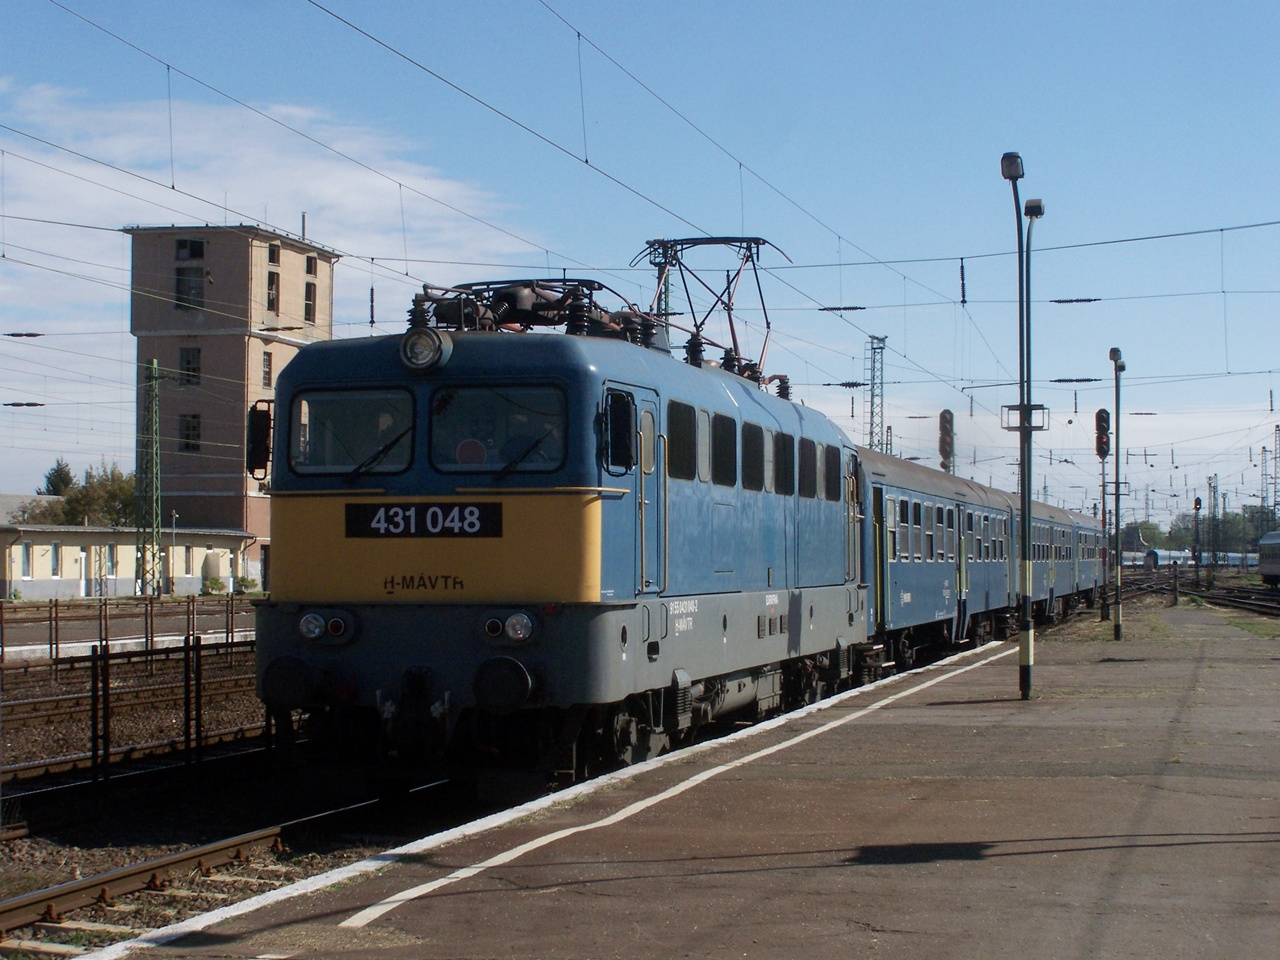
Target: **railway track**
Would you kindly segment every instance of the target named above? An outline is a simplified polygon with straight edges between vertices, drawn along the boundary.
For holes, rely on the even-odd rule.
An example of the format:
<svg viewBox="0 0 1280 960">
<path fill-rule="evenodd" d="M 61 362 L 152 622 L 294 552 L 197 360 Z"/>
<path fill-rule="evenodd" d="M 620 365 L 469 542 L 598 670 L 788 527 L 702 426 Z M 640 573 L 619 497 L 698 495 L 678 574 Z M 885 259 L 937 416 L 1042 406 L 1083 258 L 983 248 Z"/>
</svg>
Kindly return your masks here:
<svg viewBox="0 0 1280 960">
<path fill-rule="evenodd" d="M 338 835 L 351 820 L 388 822 L 406 838 L 421 831 L 422 819 L 418 813 L 399 824 L 393 822 L 400 812 L 392 800 L 372 799 L 343 805 L 216 841 L 30 892 L 0 902 L 0 955 L 18 952 L 41 956 L 70 956 L 85 950 L 65 943 L 67 939 L 92 942 L 95 947 L 135 937 L 174 920 L 290 883 L 375 852 L 361 845 L 344 853 L 290 859 L 289 844 Z M 432 830 L 466 822 L 478 814 L 474 806 L 455 809 L 445 800 L 444 811 L 433 814 Z M 442 780 L 413 787 L 411 796 L 449 785 Z M 377 838 L 376 850 L 388 841 L 385 835 Z"/>
<path fill-rule="evenodd" d="M 5 699 L 3 705 L 3 726 L 10 729 L 89 719 L 93 708 L 91 692 L 22 699 Z M 112 710 L 116 716 L 126 716 L 152 710 L 183 707 L 187 691 L 184 680 L 180 677 L 171 681 L 118 689 L 112 692 Z M 226 699 L 232 696 L 254 693 L 254 676 L 251 672 L 203 681 L 203 694 L 207 703 Z"/>
</svg>

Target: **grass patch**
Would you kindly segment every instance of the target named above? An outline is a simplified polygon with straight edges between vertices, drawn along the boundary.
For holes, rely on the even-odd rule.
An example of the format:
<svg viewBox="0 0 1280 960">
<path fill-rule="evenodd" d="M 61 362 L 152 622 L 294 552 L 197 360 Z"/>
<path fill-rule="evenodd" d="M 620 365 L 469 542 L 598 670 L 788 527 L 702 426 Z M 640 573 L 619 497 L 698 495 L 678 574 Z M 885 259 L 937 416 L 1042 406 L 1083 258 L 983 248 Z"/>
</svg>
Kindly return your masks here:
<svg viewBox="0 0 1280 960">
<path fill-rule="evenodd" d="M 1230 615 L 1225 618 L 1230 625 L 1254 635 L 1262 639 L 1280 639 L 1280 621 L 1251 615 Z"/>
</svg>

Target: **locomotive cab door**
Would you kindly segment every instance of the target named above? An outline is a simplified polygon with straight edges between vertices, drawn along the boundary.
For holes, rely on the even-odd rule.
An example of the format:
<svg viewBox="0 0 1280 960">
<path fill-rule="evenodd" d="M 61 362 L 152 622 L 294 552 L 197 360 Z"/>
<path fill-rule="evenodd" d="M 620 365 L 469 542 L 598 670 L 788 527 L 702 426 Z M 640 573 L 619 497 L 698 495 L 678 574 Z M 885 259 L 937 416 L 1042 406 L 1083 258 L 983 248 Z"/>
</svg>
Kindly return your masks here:
<svg viewBox="0 0 1280 960">
<path fill-rule="evenodd" d="M 656 392 L 627 385 L 607 384 L 605 397 L 606 459 L 611 477 L 632 496 L 626 498 L 633 504 L 634 538 L 634 595 L 657 594 L 666 588 L 665 499 L 663 485 L 665 478 L 665 445 L 658 429 L 658 400 Z M 615 541 L 615 549 L 630 550 L 627 546 Z"/>
</svg>

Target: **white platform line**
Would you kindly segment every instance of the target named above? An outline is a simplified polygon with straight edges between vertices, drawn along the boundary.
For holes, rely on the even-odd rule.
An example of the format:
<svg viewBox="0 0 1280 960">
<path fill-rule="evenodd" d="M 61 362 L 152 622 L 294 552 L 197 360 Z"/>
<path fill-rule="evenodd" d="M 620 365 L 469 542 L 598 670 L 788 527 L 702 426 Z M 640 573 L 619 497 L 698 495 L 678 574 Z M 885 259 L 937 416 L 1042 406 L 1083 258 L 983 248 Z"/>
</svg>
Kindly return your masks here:
<svg viewBox="0 0 1280 960">
<path fill-rule="evenodd" d="M 681 761 L 732 742 L 755 736 L 859 697 L 878 692 L 882 688 L 937 671 L 991 649 L 994 644 L 963 652 L 913 672 L 891 676 L 740 730 L 725 737 L 686 747 L 460 826 L 419 839 L 368 858 L 164 927 L 127 941 L 122 941 L 85 955 L 85 960 L 119 960 L 132 952 L 166 944 L 222 922 L 286 900 L 318 891 L 383 869 L 408 856 L 432 850 L 487 831 L 665 765 Z M 893 701 L 942 680 L 1009 655 L 1017 649 L 1015 645 L 985 659 L 893 695 Z M 854 720 L 854 714 L 836 723 Z M 888 698 L 873 707 L 890 702 Z M 864 715 L 870 708 L 855 715 Z M 828 727 L 809 732 L 814 734 Z"/>
<path fill-rule="evenodd" d="M 1011 648 L 996 655 L 938 676 L 832 721 L 732 761 L 703 771 L 659 793 L 636 802 L 612 814 L 594 822 L 556 831 L 511 848 L 481 862 L 459 869 L 448 875 L 400 892 L 353 915 L 340 923 L 340 927 L 361 928 L 399 906 L 444 887 L 475 876 L 491 868 L 509 863 L 528 853 L 573 835 L 617 824 L 659 803 L 677 796 L 710 779 L 823 734 L 911 695 L 1012 653 L 1015 648 Z"/>
</svg>

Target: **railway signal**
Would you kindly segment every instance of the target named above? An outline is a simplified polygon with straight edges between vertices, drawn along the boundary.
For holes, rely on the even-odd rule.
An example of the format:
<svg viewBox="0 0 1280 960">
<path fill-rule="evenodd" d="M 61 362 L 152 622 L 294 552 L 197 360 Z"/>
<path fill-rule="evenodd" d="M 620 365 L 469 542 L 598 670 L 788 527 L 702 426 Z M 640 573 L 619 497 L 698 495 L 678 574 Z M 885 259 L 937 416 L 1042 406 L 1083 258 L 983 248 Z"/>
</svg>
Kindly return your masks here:
<svg viewBox="0 0 1280 960">
<path fill-rule="evenodd" d="M 1104 460 L 1109 456 L 1111 447 L 1110 438 L 1110 417 L 1108 409 L 1102 408 L 1095 413 L 1096 440 L 1095 449 L 1099 458 Z"/>
<path fill-rule="evenodd" d="M 954 415 L 950 409 L 943 409 L 939 416 L 939 452 L 941 459 L 940 468 L 947 473 L 951 473 L 954 456 Z"/>
</svg>

